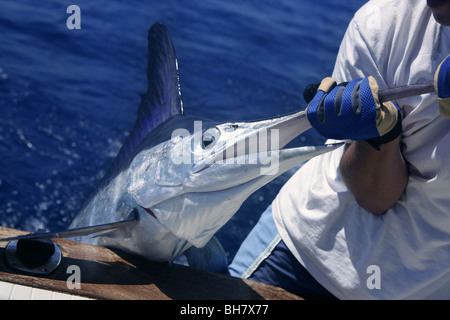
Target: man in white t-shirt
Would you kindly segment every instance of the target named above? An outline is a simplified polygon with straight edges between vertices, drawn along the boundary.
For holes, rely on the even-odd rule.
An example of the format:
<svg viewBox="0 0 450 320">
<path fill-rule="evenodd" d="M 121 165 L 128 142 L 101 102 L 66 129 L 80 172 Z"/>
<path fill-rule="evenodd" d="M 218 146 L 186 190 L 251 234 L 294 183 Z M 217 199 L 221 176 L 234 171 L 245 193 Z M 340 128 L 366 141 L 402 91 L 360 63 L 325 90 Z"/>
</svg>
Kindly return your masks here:
<svg viewBox="0 0 450 320">
<path fill-rule="evenodd" d="M 308 106 L 308 118 L 315 129 L 327 138 L 349 141 L 346 146 L 313 159 L 304 165 L 285 185 L 242 245 L 229 269 L 231 275 L 275 284 L 306 296 L 345 299 L 450 299 L 450 143 L 449 72 L 450 59 L 444 60 L 450 52 L 450 0 L 373 0 L 364 5 L 355 15 L 348 28 L 342 42 L 331 79 L 324 79 L 316 95 Z M 439 100 L 434 93 L 380 104 L 376 99 L 378 90 L 434 80 L 435 74 Z"/>
</svg>

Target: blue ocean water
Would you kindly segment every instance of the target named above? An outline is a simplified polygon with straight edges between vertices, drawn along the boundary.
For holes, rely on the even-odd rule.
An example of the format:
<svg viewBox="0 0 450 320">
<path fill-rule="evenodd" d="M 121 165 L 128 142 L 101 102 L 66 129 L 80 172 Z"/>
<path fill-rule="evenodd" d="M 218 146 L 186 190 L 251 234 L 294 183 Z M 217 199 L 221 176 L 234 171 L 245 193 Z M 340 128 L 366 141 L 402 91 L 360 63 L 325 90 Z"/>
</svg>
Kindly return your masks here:
<svg viewBox="0 0 450 320">
<path fill-rule="evenodd" d="M 301 94 L 304 87 L 331 74 L 341 39 L 355 11 L 367 1 L 360 0 L 335 1 L 325 0 L 308 1 L 304 0 L 228 0 L 173 0 L 123 1 L 1 0 L 0 8 L 0 225 L 35 232 L 38 228 L 53 231 L 66 228 L 90 193 L 94 190 L 124 141 L 135 120 L 140 97 L 146 87 L 147 43 L 148 28 L 156 21 L 165 22 L 171 33 L 178 58 L 183 101 L 186 114 L 199 115 L 219 121 L 256 120 L 296 111 L 306 107 Z M 231 258 L 260 215 L 273 199 L 289 175 L 285 175 L 252 195 L 230 222 L 219 231 L 218 237 Z M 81 10 L 81 29 L 69 30 L 66 25 L 68 5 L 77 4 Z M 324 140 L 310 130 L 296 140 L 296 144 L 317 144 Z"/>
</svg>

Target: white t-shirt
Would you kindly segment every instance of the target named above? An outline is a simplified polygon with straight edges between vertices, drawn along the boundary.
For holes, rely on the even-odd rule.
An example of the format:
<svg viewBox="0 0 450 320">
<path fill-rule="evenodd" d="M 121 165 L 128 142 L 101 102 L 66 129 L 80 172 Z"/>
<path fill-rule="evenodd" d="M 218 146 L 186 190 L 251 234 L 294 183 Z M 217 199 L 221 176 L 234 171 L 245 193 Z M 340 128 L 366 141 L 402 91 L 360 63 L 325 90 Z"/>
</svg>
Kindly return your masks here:
<svg viewBox="0 0 450 320">
<path fill-rule="evenodd" d="M 410 174 L 406 191 L 398 202 L 382 216 L 375 216 L 360 207 L 341 179 L 338 168 L 343 152 L 342 148 L 313 159 L 306 164 L 286 183 L 273 203 L 273 216 L 281 237 L 295 256 L 323 286 L 340 299 L 450 299 L 450 121 L 439 115 L 435 93 L 396 101 L 404 113 L 403 128 L 401 139 L 403 155 L 407 162 Z M 436 22 L 424 0 L 382 0 L 369 2 L 358 11 L 349 26 L 340 48 L 332 78 L 338 82 L 371 75 L 376 78 L 381 89 L 432 80 L 437 66 L 450 52 L 450 27 L 443 27 Z"/>
</svg>

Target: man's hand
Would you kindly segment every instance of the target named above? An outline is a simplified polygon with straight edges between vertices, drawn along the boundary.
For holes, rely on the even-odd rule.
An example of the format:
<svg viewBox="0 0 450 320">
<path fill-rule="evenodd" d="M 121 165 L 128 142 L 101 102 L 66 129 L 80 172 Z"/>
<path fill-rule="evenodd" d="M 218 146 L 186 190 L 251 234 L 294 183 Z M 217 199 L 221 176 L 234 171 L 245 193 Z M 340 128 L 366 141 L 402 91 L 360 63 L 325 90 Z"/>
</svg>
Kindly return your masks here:
<svg viewBox="0 0 450 320">
<path fill-rule="evenodd" d="M 330 78 L 325 78 L 321 83 L 314 97 L 309 104 L 307 108 L 307 113 L 308 119 L 312 126 L 324 137 L 341 140 L 363 140 L 367 142 L 375 148 L 379 150 L 380 145 L 385 144 L 397 138 L 401 132 L 401 117 L 399 109 L 394 102 L 390 102 L 380 103 L 378 97 L 378 85 L 376 81 L 373 77 L 355 79 L 347 84 L 336 85 L 336 82 Z"/>
<path fill-rule="evenodd" d="M 378 84 L 372 76 L 364 79 L 356 79 L 347 84 L 336 85 L 335 81 L 330 78 L 324 78 L 307 108 L 307 116 L 312 126 L 322 135 L 327 138 L 343 140 L 355 140 L 348 144 L 341 160 L 339 170 L 342 178 L 349 189 L 354 195 L 357 202 L 361 207 L 376 215 L 384 214 L 391 207 L 395 204 L 405 190 L 408 177 L 408 172 L 399 147 L 399 137 L 401 133 L 401 117 L 399 109 L 394 102 L 380 103 L 378 97 Z"/>
<path fill-rule="evenodd" d="M 440 114 L 446 118 L 450 118 L 450 56 L 447 56 L 447 58 L 443 60 L 437 69 L 434 80 L 435 84 L 435 90 L 438 97 L 439 110 Z"/>
</svg>

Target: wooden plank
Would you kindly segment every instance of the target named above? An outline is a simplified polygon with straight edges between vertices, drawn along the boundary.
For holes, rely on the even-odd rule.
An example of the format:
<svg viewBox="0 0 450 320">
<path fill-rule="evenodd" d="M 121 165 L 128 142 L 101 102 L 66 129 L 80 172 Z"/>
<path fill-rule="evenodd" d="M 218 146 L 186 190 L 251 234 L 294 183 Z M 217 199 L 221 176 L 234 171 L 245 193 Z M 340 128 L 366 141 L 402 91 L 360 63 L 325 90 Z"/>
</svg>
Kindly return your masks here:
<svg viewBox="0 0 450 320">
<path fill-rule="evenodd" d="M 262 283 L 194 269 L 179 265 L 152 262 L 141 257 L 101 247 L 88 245 L 64 239 L 54 239 L 62 251 L 63 257 L 60 265 L 52 274 L 45 276 L 36 276 L 16 271 L 7 265 L 5 257 L 5 250 L 6 242 L 0 242 L 0 281 L 87 297 L 97 299 L 129 299 L 138 300 L 142 299 L 159 300 L 208 300 L 212 299 L 231 300 L 258 300 L 262 299 L 275 300 L 302 300 L 302 298 L 283 289 Z M 73 272 L 68 272 L 69 266 L 77 266 L 80 271 L 81 281 L 79 289 L 68 289 L 67 281 Z M 26 232 L 0 227 L 0 237 L 9 237 L 23 234 Z"/>
</svg>

